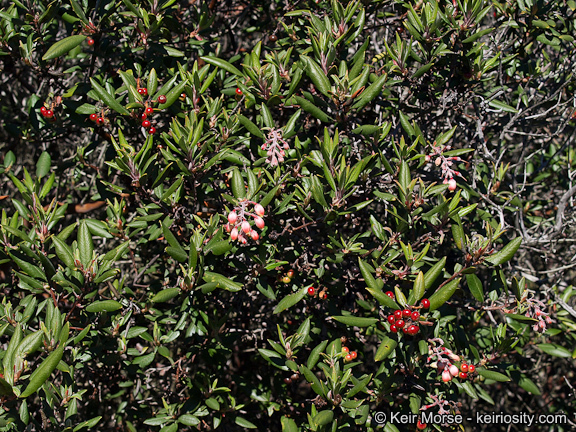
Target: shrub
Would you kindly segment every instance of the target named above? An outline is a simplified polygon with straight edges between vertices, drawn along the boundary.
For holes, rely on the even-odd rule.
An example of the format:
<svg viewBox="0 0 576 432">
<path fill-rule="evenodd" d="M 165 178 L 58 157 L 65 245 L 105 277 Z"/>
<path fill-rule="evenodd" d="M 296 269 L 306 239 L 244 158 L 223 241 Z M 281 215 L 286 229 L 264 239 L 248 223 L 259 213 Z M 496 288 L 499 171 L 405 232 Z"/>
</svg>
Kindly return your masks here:
<svg viewBox="0 0 576 432">
<path fill-rule="evenodd" d="M 573 246 L 574 101 L 574 1 L 491 3 L 482 0 L 403 2 L 182 2 L 72 1 L 3 2 L 1 17 L 2 86 L 0 283 L 4 293 L 0 310 L 1 363 L 0 392 L 0 430 L 15 431 L 265 430 L 308 431 L 365 430 L 545 430 L 517 419 L 478 421 L 477 413 L 552 415 L 559 431 L 574 427 L 574 332 Z"/>
</svg>

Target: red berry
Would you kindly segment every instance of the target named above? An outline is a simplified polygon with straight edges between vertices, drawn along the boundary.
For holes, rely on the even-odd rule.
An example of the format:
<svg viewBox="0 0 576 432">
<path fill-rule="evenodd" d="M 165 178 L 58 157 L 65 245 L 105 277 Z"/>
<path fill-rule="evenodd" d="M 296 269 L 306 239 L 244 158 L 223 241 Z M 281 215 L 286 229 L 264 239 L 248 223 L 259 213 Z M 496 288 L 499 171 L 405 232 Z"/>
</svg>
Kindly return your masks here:
<svg viewBox="0 0 576 432">
<path fill-rule="evenodd" d="M 404 327 L 405 325 L 405 321 L 401 319 L 400 319 L 395 322 L 396 327 L 400 329 Z"/>
<path fill-rule="evenodd" d="M 427 309 L 430 308 L 430 301 L 426 298 L 425 298 L 421 300 L 421 303 L 422 307 Z"/>
<path fill-rule="evenodd" d="M 156 128 L 152 126 L 152 127 L 149 128 L 148 133 L 151 134 L 155 134 L 156 132 Z"/>
<path fill-rule="evenodd" d="M 144 113 L 143 112 L 140 116 L 141 121 L 142 120 L 146 120 L 147 119 L 147 115 Z"/>
<path fill-rule="evenodd" d="M 462 379 L 466 379 L 468 375 L 467 374 L 466 372 L 461 372 L 460 371 L 459 376 Z"/>
<path fill-rule="evenodd" d="M 403 314 L 401 310 L 396 310 L 395 312 L 394 310 L 394 315 L 396 319 L 401 319 Z"/>
<path fill-rule="evenodd" d="M 147 107 L 145 110 L 145 114 L 148 115 L 149 115 L 153 114 L 154 110 L 152 107 Z"/>
<path fill-rule="evenodd" d="M 460 370 L 463 372 L 468 372 L 469 369 L 468 364 L 464 363 L 462 363 L 460 367 Z"/>
<path fill-rule="evenodd" d="M 43 105 L 40 109 L 41 114 L 42 114 L 44 117 L 47 110 Z"/>
<path fill-rule="evenodd" d="M 157 99 L 158 103 L 162 104 L 166 103 L 167 99 L 165 95 L 159 95 Z"/>
<path fill-rule="evenodd" d="M 241 96 L 243 93 L 241 89 L 240 88 L 236 88 L 236 91 L 235 91 L 237 95 Z"/>
<path fill-rule="evenodd" d="M 286 276 L 282 278 L 282 282 L 286 284 L 291 282 L 291 278 L 290 278 L 287 276 Z M 258 238 L 254 239 L 254 240 L 258 240 L 256 239 Z M 255 232 L 254 230 L 253 232 Z"/>
<path fill-rule="evenodd" d="M 98 115 L 96 113 L 92 113 L 94 114 L 91 114 L 89 118 L 91 119 L 89 120 L 96 122 L 98 118 Z"/>
<path fill-rule="evenodd" d="M 395 297 L 393 292 L 391 291 L 387 291 L 385 294 L 393 300 L 394 300 Z"/>
<path fill-rule="evenodd" d="M 308 287 L 307 291 L 310 296 L 313 296 L 315 293 L 315 288 L 311 286 L 309 287 Z"/>
<path fill-rule="evenodd" d="M 146 88 L 142 88 L 142 95 L 147 96 L 148 94 L 148 92 Z"/>
<path fill-rule="evenodd" d="M 44 112 L 44 116 L 47 118 L 52 118 L 54 115 L 53 111 L 48 109 Z"/>
<path fill-rule="evenodd" d="M 414 321 L 418 321 L 420 316 L 420 313 L 417 311 L 413 311 L 411 315 L 411 319 Z"/>
<path fill-rule="evenodd" d="M 394 333 L 397 333 L 399 331 L 398 326 L 397 328 L 395 324 L 393 324 L 390 326 L 390 330 Z"/>
<path fill-rule="evenodd" d="M 345 357 L 346 362 L 347 361 L 351 361 L 353 358 L 351 354 L 347 354 Z"/>
<path fill-rule="evenodd" d="M 419 327 L 414 325 L 410 325 L 407 330 L 408 334 L 413 335 L 417 334 L 419 331 Z"/>
<path fill-rule="evenodd" d="M 474 373 L 475 371 L 475 366 L 473 365 L 469 365 L 468 368 L 468 372 L 470 373 Z"/>
<path fill-rule="evenodd" d="M 292 278 L 293 277 L 295 273 L 294 270 L 290 269 L 287 273 L 287 276 Z M 255 224 L 258 226 L 258 223 Z"/>
<path fill-rule="evenodd" d="M 343 348 L 342 346 L 342 352 L 347 353 L 349 353 L 349 348 L 344 346 Z"/>
<path fill-rule="evenodd" d="M 407 309 L 404 309 L 402 312 L 403 317 L 406 318 L 410 317 L 411 315 L 411 310 Z"/>
<path fill-rule="evenodd" d="M 139 94 L 143 95 L 143 90 L 145 89 L 141 88 L 138 88 L 137 91 Z"/>
<path fill-rule="evenodd" d="M 278 38 L 277 37 L 277 36 L 273 34 L 269 36 L 269 41 L 273 43 L 274 42 L 276 42 Z"/>
<path fill-rule="evenodd" d="M 292 381 L 290 377 L 285 377 L 287 378 L 283 378 L 285 379 L 283 380 L 286 385 L 291 384 Z"/>
<path fill-rule="evenodd" d="M 352 351 L 351 353 L 350 351 L 350 357 L 351 355 L 352 359 L 356 359 L 357 355 L 356 351 Z"/>
<path fill-rule="evenodd" d="M 422 423 L 419 419 L 417 423 L 417 427 L 419 430 L 423 430 L 426 429 L 427 425 L 428 424 Z"/>
<path fill-rule="evenodd" d="M 99 125 L 103 125 L 105 121 L 103 117 L 98 117 L 97 121 L 95 122 Z"/>
<path fill-rule="evenodd" d="M 90 38 L 87 40 L 87 44 L 90 46 L 93 46 L 95 42 L 94 39 Z"/>
<path fill-rule="evenodd" d="M 147 128 L 149 128 L 151 126 L 151 122 L 148 120 L 144 120 L 142 123 L 142 127 Z"/>
<path fill-rule="evenodd" d="M 396 317 L 392 314 L 390 315 L 389 315 L 387 319 L 390 324 L 394 324 L 396 321 Z"/>
</svg>

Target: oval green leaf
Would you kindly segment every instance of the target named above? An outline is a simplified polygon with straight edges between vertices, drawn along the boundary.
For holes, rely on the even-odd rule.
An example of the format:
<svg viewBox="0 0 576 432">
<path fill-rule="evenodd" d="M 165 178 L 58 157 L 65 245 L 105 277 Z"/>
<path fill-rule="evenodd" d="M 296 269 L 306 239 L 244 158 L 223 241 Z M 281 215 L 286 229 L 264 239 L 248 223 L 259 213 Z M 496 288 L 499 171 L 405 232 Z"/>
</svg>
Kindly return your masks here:
<svg viewBox="0 0 576 432">
<path fill-rule="evenodd" d="M 105 300 L 101 301 L 97 301 L 92 303 L 86 307 L 87 311 L 92 313 L 105 312 L 112 312 L 122 308 L 122 304 L 117 301 L 113 300 Z"/>
<path fill-rule="evenodd" d="M 450 299 L 458 287 L 461 278 L 458 278 L 451 281 L 437 290 L 429 299 L 430 303 L 430 311 L 437 309 Z"/>
<path fill-rule="evenodd" d="M 347 316 L 333 316 L 332 318 L 335 320 L 348 326 L 364 327 L 368 327 L 378 322 L 378 318 L 357 317 L 349 315 Z"/>
<path fill-rule="evenodd" d="M 73 35 L 59 41 L 52 45 L 47 51 L 42 58 L 42 60 L 50 60 L 58 57 L 67 53 L 74 48 L 82 43 L 86 39 L 86 35 Z"/>
<path fill-rule="evenodd" d="M 500 265 L 510 260 L 519 248 L 522 241 L 522 237 L 517 237 L 509 243 L 498 252 L 485 259 L 495 265 Z"/>
<path fill-rule="evenodd" d="M 115 98 L 111 95 L 101 86 L 92 78 L 90 78 L 90 81 L 94 90 L 99 97 L 107 106 L 121 114 L 126 115 L 130 114 L 122 105 L 117 102 Z"/>
<path fill-rule="evenodd" d="M 64 349 L 64 344 L 60 344 L 38 367 L 31 375 L 28 386 L 20 396 L 20 398 L 25 398 L 36 392 L 46 381 L 57 366 L 62 357 Z"/>
<path fill-rule="evenodd" d="M 154 303 L 159 303 L 168 301 L 177 296 L 180 292 L 180 288 L 175 287 L 173 288 L 168 288 L 161 291 L 156 294 L 151 300 Z"/>
<path fill-rule="evenodd" d="M 381 343 L 375 355 L 375 361 L 381 361 L 389 357 L 396 347 L 398 343 L 397 341 L 386 336 L 385 339 Z"/>
</svg>

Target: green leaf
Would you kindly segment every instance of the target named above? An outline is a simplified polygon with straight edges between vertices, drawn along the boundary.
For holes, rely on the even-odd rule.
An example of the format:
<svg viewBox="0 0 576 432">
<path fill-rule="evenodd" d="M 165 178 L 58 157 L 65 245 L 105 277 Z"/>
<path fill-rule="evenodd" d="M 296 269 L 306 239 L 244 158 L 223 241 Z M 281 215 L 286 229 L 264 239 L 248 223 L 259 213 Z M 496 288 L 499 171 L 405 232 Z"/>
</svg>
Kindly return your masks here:
<svg viewBox="0 0 576 432">
<path fill-rule="evenodd" d="M 67 53 L 74 48 L 82 43 L 87 37 L 83 35 L 73 35 L 59 41 L 52 45 L 47 51 L 42 58 L 44 61 L 53 59 Z"/>
<path fill-rule="evenodd" d="M 178 418 L 178 422 L 184 425 L 189 426 L 196 426 L 200 424 L 200 420 L 196 417 L 192 415 L 187 414 L 183 414 Z"/>
<path fill-rule="evenodd" d="M 381 343 L 375 355 L 374 361 L 381 361 L 389 357 L 396 347 L 398 343 L 397 341 L 386 336 L 385 339 Z"/>
<path fill-rule="evenodd" d="M 570 351 L 564 347 L 560 345 L 547 343 L 536 344 L 543 352 L 556 357 L 571 358 L 572 356 Z"/>
<path fill-rule="evenodd" d="M 175 297 L 179 295 L 180 292 L 180 288 L 175 287 L 173 288 L 169 288 L 162 290 L 155 295 L 151 300 L 154 303 L 159 303 L 168 301 Z"/>
<path fill-rule="evenodd" d="M 36 369 L 31 375 L 28 386 L 20 396 L 20 398 L 25 398 L 36 392 L 46 381 L 57 366 L 63 356 L 64 344 L 60 344 Z"/>
<path fill-rule="evenodd" d="M 21 341 L 16 350 L 14 357 L 19 357 L 23 359 L 28 355 L 38 350 L 42 344 L 44 333 L 41 329 L 36 331 L 28 335 Z"/>
<path fill-rule="evenodd" d="M 166 98 L 166 103 L 158 105 L 158 109 L 163 110 L 167 109 L 169 107 L 177 101 L 184 90 L 187 83 L 187 81 L 183 81 L 180 83 L 165 94 Z"/>
<path fill-rule="evenodd" d="M 56 253 L 58 257 L 69 269 L 75 269 L 74 258 L 71 248 L 62 240 L 56 236 L 52 236 L 51 238 L 54 246 L 56 250 Z"/>
<path fill-rule="evenodd" d="M 130 115 L 129 111 L 125 109 L 122 105 L 117 102 L 115 98 L 111 95 L 92 78 L 89 79 L 96 93 L 99 97 L 107 106 L 121 114 L 126 115 Z"/>
<path fill-rule="evenodd" d="M 328 123 L 333 121 L 333 119 L 325 113 L 319 108 L 311 102 L 306 99 L 299 96 L 294 96 L 298 105 L 305 111 L 307 112 L 317 119 L 323 122 Z"/>
<path fill-rule="evenodd" d="M 541 396 L 541 392 L 536 384 L 531 380 L 525 376 L 522 376 L 518 382 L 518 385 L 528 392 L 533 394 L 537 396 Z"/>
<path fill-rule="evenodd" d="M 277 314 L 291 307 L 300 301 L 305 295 L 307 291 L 307 287 L 304 287 L 299 291 L 295 293 L 288 295 L 281 300 L 276 307 L 273 312 L 273 314 Z"/>
<path fill-rule="evenodd" d="M 482 367 L 477 367 L 476 370 L 477 373 L 487 379 L 500 382 L 507 382 L 511 381 L 511 380 L 508 376 L 501 373 L 486 369 Z"/>
<path fill-rule="evenodd" d="M 482 283 L 478 277 L 474 274 L 466 274 L 466 278 L 467 284 L 473 296 L 480 302 L 484 302 L 484 295 Z"/>
<path fill-rule="evenodd" d="M 242 72 L 234 66 L 227 61 L 222 59 L 210 56 L 204 56 L 200 58 L 209 64 L 220 68 L 231 73 L 240 77 L 244 76 Z"/>
<path fill-rule="evenodd" d="M 318 345 L 313 349 L 308 357 L 307 364 L 307 368 L 312 370 L 317 363 L 320 357 L 320 355 L 324 350 L 328 344 L 328 340 L 324 340 Z"/>
<path fill-rule="evenodd" d="M 38 178 L 42 178 L 50 172 L 51 162 L 51 158 L 48 152 L 44 151 L 40 156 L 37 162 L 36 167 L 36 175 Z"/>
<path fill-rule="evenodd" d="M 425 290 L 431 288 L 433 284 L 440 274 L 441 274 L 445 267 L 446 261 L 446 256 L 444 256 L 433 266 L 424 274 Z"/>
<path fill-rule="evenodd" d="M 327 425 L 333 421 L 334 416 L 334 412 L 331 410 L 323 410 L 314 416 L 312 420 L 313 424 L 320 426 Z"/>
<path fill-rule="evenodd" d="M 367 291 L 383 306 L 391 308 L 396 310 L 401 308 L 400 307 L 392 298 L 391 298 L 386 294 L 380 290 L 378 289 L 366 288 Z"/>
<path fill-rule="evenodd" d="M 249 119 L 243 115 L 239 114 L 241 115 L 238 115 L 238 119 L 243 126 L 253 135 L 259 138 L 260 138 L 264 139 L 264 135 L 261 131 L 260 128 Z"/>
<path fill-rule="evenodd" d="M 449 282 L 445 285 L 440 288 L 429 298 L 430 304 L 430 311 L 437 309 L 450 299 L 458 287 L 461 278 L 457 278 Z"/>
<path fill-rule="evenodd" d="M 420 271 L 417 276 L 412 291 L 411 291 L 407 301 L 408 304 L 412 305 L 423 297 L 425 292 L 425 282 L 424 275 L 422 271 Z"/>
<path fill-rule="evenodd" d="M 318 64 L 314 60 L 307 56 L 301 56 L 301 58 L 306 64 L 305 72 L 309 77 L 316 88 L 319 91 L 326 96 L 328 96 L 331 89 L 330 81 L 324 72 Z"/>
<path fill-rule="evenodd" d="M 91 428 L 97 425 L 100 420 L 101 420 L 102 416 L 98 416 L 96 417 L 91 419 L 83 422 L 77 425 L 73 430 L 73 432 L 76 432 L 84 428 Z"/>
<path fill-rule="evenodd" d="M 86 222 L 83 220 L 80 224 L 78 230 L 78 234 L 77 238 L 80 260 L 85 268 L 87 268 L 90 266 L 93 256 L 94 247 L 91 233 Z"/>
<path fill-rule="evenodd" d="M 491 100 L 489 103 L 490 106 L 497 109 L 500 109 L 506 112 L 514 113 L 518 113 L 518 110 L 503 102 L 496 100 Z"/>
<path fill-rule="evenodd" d="M 294 420 L 285 416 L 284 415 L 281 419 L 282 432 L 299 432 L 298 426 Z"/>
<path fill-rule="evenodd" d="M 359 266 L 362 276 L 367 286 L 372 289 L 378 289 L 378 286 L 375 279 L 372 275 L 371 269 L 362 259 L 358 258 Z"/>
<path fill-rule="evenodd" d="M 235 419 L 235 423 L 241 427 L 248 429 L 257 429 L 257 426 L 242 417 L 236 417 Z"/>
<path fill-rule="evenodd" d="M 243 285 L 228 278 L 220 274 L 206 271 L 203 277 L 204 281 L 209 283 L 212 282 L 217 283 L 217 287 L 233 292 L 236 292 L 242 289 Z"/>
<path fill-rule="evenodd" d="M 517 237 L 510 242 L 503 248 L 498 252 L 486 258 L 486 260 L 495 265 L 500 265 L 510 260 L 519 248 L 522 241 L 522 237 Z"/>
<path fill-rule="evenodd" d="M 240 200 L 246 197 L 246 188 L 244 180 L 239 170 L 235 167 L 232 172 L 231 185 L 232 190 L 234 197 Z"/>
<path fill-rule="evenodd" d="M 361 109 L 365 107 L 369 103 L 379 95 L 385 82 L 387 78 L 387 74 L 383 74 L 375 80 L 371 85 L 362 92 L 353 106 L 354 109 Z"/>
<path fill-rule="evenodd" d="M 378 322 L 378 318 L 357 317 L 349 315 L 345 316 L 333 316 L 332 318 L 335 320 L 348 326 L 364 327 L 368 327 Z"/>
<path fill-rule="evenodd" d="M 122 304 L 117 301 L 113 300 L 105 300 L 101 301 L 97 301 L 92 303 L 86 307 L 86 311 L 93 313 L 104 312 L 112 312 L 122 308 Z"/>
</svg>

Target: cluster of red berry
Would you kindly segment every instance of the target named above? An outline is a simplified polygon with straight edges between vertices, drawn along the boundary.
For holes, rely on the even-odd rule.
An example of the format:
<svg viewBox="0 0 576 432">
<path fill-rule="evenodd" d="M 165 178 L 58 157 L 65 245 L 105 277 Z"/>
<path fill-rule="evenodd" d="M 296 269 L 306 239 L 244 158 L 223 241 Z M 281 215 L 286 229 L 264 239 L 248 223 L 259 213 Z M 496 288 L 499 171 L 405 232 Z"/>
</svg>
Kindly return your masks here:
<svg viewBox="0 0 576 432">
<path fill-rule="evenodd" d="M 53 110 L 47 108 L 43 106 L 40 108 L 41 115 L 45 118 L 49 119 L 53 119 L 54 118 L 54 114 Z"/>
<path fill-rule="evenodd" d="M 148 102 L 146 102 L 144 111 L 141 113 L 140 118 L 142 120 L 142 124 L 141 124 L 143 128 L 147 129 L 149 134 L 153 134 L 156 133 L 156 129 L 148 118 L 150 116 L 154 113 L 154 108 L 148 106 Z M 167 99 L 165 95 L 160 95 L 155 102 L 162 104 L 166 103 Z M 146 88 L 137 88 L 137 92 L 143 96 L 148 96 L 148 92 Z"/>
<path fill-rule="evenodd" d="M 252 217 L 257 228 L 262 229 L 265 227 L 265 223 L 262 217 L 265 213 L 263 206 L 257 203 L 246 201 L 240 203 L 239 208 L 231 211 L 228 215 L 228 222 L 225 226 L 226 231 L 230 233 L 230 238 L 234 241 L 238 240 L 243 244 L 247 243 L 247 238 L 250 238 L 255 241 L 259 239 L 259 233 L 253 229 L 250 223 L 246 218 L 246 216 Z M 245 209 L 246 205 L 251 203 L 254 204 L 254 214 L 246 211 Z"/>
<path fill-rule="evenodd" d="M 390 331 L 397 334 L 401 329 L 406 334 L 411 335 L 415 335 L 420 331 L 420 327 L 417 325 L 420 318 L 420 312 L 416 310 L 412 310 L 408 308 L 404 308 L 406 309 L 393 311 L 395 312 L 389 315 L 387 319 L 390 325 Z M 427 299 L 422 299 L 421 303 L 421 307 L 426 309 L 430 307 L 430 301 Z M 394 295 L 391 291 L 385 292 L 390 298 L 394 299 Z"/>
<path fill-rule="evenodd" d="M 357 358 L 357 352 L 355 351 L 349 351 L 349 348 L 345 346 L 343 347 L 342 348 L 342 353 L 346 354 L 345 355 L 345 361 L 348 362 L 353 360 Z"/>
<path fill-rule="evenodd" d="M 318 297 L 323 300 L 325 300 L 327 297 L 327 293 L 325 289 L 323 289 L 319 292 L 318 293 Z M 308 287 L 307 292 L 310 296 L 315 296 L 316 292 L 316 290 L 313 286 L 309 286 L 311 287 Z"/>
</svg>

